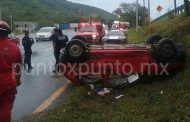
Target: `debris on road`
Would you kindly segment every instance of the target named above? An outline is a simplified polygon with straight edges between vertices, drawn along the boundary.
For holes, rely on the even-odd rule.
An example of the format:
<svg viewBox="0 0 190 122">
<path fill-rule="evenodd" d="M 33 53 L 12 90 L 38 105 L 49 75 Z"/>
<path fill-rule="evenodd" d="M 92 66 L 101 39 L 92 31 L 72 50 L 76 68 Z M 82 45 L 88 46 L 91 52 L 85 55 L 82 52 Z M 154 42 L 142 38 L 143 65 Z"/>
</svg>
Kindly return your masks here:
<svg viewBox="0 0 190 122">
<path fill-rule="evenodd" d="M 94 85 L 92 84 L 90 84 L 90 87 L 93 91 L 94 89 Z"/>
<path fill-rule="evenodd" d="M 116 97 L 115 98 L 115 99 L 119 99 L 123 97 L 124 97 L 124 95 L 120 95 Z"/>
<path fill-rule="evenodd" d="M 109 95 L 110 91 L 109 89 L 105 88 L 104 89 L 97 92 L 98 95 L 103 96 Z"/>
<path fill-rule="evenodd" d="M 91 92 L 88 92 L 88 95 L 91 95 Z"/>
<path fill-rule="evenodd" d="M 162 94 L 165 92 L 163 91 L 159 92 Z"/>
</svg>

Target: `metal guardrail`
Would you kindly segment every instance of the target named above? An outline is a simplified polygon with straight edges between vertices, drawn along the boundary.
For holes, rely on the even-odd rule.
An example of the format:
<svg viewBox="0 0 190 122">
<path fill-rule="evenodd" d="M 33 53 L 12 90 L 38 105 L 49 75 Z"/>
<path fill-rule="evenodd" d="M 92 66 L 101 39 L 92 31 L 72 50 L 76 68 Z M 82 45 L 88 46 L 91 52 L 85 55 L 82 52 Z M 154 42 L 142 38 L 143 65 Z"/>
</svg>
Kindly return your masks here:
<svg viewBox="0 0 190 122">
<path fill-rule="evenodd" d="M 185 5 L 184 4 L 180 6 L 175 9 L 174 9 L 163 15 L 153 20 L 152 22 L 154 22 L 167 19 L 169 18 L 170 19 L 174 18 L 176 16 L 181 14 L 185 12 Z M 189 7 L 190 5 L 190 0 L 189 2 Z"/>
</svg>

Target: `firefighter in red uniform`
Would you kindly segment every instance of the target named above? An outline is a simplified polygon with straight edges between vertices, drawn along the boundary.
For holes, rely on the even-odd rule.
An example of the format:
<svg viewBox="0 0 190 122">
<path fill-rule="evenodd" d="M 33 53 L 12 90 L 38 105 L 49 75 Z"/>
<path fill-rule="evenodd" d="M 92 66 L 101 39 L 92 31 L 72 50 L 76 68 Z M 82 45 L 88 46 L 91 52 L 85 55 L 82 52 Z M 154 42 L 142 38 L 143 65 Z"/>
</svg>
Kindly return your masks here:
<svg viewBox="0 0 190 122">
<path fill-rule="evenodd" d="M 0 21 L 0 122 L 10 122 L 11 120 L 11 113 L 13 105 L 15 99 L 16 91 L 16 87 L 21 83 L 20 81 L 22 65 L 22 57 L 19 48 L 8 40 L 8 34 L 12 33 L 11 32 L 11 30 L 9 26 L 6 22 L 2 21 Z"/>
</svg>

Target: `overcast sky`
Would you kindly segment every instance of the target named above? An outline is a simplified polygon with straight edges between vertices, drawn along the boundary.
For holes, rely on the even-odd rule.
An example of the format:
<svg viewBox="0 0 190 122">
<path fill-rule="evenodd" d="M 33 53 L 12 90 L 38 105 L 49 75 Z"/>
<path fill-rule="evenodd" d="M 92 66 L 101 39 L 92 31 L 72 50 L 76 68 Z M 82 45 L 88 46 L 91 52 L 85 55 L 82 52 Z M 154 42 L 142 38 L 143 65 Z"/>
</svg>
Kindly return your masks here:
<svg viewBox="0 0 190 122">
<path fill-rule="evenodd" d="M 67 0 L 72 2 L 84 4 L 96 7 L 103 9 L 109 12 L 113 12 L 115 9 L 119 7 L 119 3 L 120 4 L 123 2 L 132 3 L 130 2 L 134 2 L 137 0 Z M 173 9 L 174 7 L 174 0 L 150 0 L 151 6 L 151 18 L 155 18 L 163 14 L 169 10 L 169 9 Z M 161 5 L 163 7 L 163 11 L 160 13 L 157 12 L 156 9 L 158 5 Z M 176 0 L 177 2 L 177 6 L 182 5 L 184 1 L 185 0 Z M 139 0 L 139 3 L 143 5 L 143 0 Z M 149 0 L 145 0 L 146 4 L 147 7 L 147 1 Z"/>
</svg>

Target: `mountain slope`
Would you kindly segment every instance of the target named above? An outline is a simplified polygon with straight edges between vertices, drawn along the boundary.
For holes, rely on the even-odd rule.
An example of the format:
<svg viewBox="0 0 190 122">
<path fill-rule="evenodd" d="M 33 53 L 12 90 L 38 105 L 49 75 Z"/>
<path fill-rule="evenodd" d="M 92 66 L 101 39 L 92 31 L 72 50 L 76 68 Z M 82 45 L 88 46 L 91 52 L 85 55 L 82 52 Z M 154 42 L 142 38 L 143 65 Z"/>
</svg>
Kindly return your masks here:
<svg viewBox="0 0 190 122">
<path fill-rule="evenodd" d="M 42 24 L 50 24 L 60 22 L 78 22 L 82 16 L 88 17 L 94 14 L 98 15 L 98 17 L 103 19 L 107 21 L 114 19 L 116 17 L 114 15 L 104 10 L 103 10 L 93 7 L 85 5 L 69 2 L 65 0 L 51 0 L 53 1 L 47 0 L 1 0 L 0 2 L 0 6 L 2 9 L 2 18 L 5 20 L 9 21 L 10 17 L 8 16 L 13 15 L 14 20 L 15 20 L 36 21 L 41 23 Z"/>
</svg>

